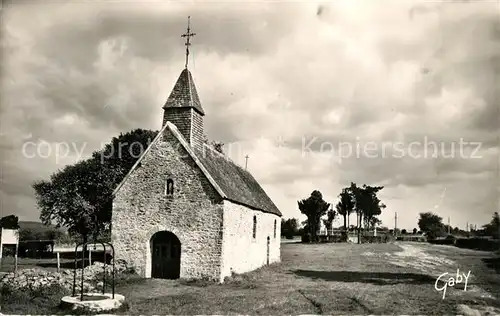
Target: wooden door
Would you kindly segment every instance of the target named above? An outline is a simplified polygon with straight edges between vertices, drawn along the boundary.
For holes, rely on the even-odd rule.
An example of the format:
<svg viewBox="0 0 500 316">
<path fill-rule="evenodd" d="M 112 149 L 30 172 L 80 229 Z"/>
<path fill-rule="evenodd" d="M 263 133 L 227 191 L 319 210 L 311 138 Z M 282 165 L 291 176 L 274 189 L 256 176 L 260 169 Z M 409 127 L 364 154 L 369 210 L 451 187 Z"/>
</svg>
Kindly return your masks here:
<svg viewBox="0 0 500 316">
<path fill-rule="evenodd" d="M 180 274 L 180 259 L 181 251 L 180 243 L 177 237 L 171 233 L 164 234 L 168 232 L 161 232 L 154 235 L 153 237 L 152 244 L 152 271 L 151 275 L 153 278 L 174 279 L 179 278 Z"/>
</svg>

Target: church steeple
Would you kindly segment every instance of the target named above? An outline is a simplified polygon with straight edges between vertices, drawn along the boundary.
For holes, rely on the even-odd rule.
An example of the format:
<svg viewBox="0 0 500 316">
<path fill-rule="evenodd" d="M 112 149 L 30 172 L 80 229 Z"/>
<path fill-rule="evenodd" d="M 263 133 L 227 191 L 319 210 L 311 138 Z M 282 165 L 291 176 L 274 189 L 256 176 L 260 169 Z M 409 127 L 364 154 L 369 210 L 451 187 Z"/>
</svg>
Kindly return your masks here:
<svg viewBox="0 0 500 316">
<path fill-rule="evenodd" d="M 204 111 L 202 107 L 193 78 L 190 71 L 186 67 L 181 73 L 177 80 L 175 85 L 163 108 L 163 109 L 174 108 L 193 108 L 198 111 L 201 115 L 205 115 Z"/>
<path fill-rule="evenodd" d="M 204 113 L 191 72 L 187 69 L 188 62 L 190 39 L 196 33 L 191 33 L 189 20 L 188 16 L 188 25 L 187 32 L 180 37 L 186 37 L 186 60 L 185 67 L 178 78 L 171 93 L 163 107 L 164 113 L 162 127 L 168 121 L 172 122 L 179 130 L 186 140 L 190 143 L 192 147 L 197 147 L 201 146 L 204 140 L 203 119 Z"/>
</svg>

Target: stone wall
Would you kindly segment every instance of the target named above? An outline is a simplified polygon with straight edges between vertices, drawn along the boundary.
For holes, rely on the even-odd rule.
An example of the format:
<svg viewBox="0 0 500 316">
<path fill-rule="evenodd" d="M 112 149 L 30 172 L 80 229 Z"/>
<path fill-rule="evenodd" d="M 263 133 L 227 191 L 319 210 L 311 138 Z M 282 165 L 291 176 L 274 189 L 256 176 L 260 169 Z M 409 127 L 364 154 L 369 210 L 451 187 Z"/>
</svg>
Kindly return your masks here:
<svg viewBox="0 0 500 316">
<path fill-rule="evenodd" d="M 280 262 L 281 219 L 279 216 L 272 214 L 254 210 L 248 208 L 228 201 L 224 201 L 224 228 L 222 277 L 230 276 L 231 272 L 240 273 L 248 272 L 263 266 L 267 263 L 267 237 L 270 236 L 270 248 L 269 259 L 270 263 L 276 262 Z M 253 218 L 254 214 L 257 218 L 256 238 L 253 238 Z M 276 236 L 274 233 L 274 224 L 276 221 Z"/>
<path fill-rule="evenodd" d="M 181 261 L 180 278 L 198 278 L 207 277 L 220 281 L 221 271 L 223 204 L 221 199 L 186 151 L 167 128 L 165 132 L 169 141 L 165 142 L 159 139 L 143 159 L 140 166 L 131 175 L 116 195 L 113 205 L 112 228 L 112 241 L 114 245 L 117 259 L 123 259 L 136 268 L 137 272 L 144 277 L 151 277 L 151 254 L 150 241 L 153 234 L 163 230 L 172 231 L 181 241 Z M 170 177 L 174 182 L 174 193 L 172 198 L 164 194 L 166 181 Z"/>
</svg>

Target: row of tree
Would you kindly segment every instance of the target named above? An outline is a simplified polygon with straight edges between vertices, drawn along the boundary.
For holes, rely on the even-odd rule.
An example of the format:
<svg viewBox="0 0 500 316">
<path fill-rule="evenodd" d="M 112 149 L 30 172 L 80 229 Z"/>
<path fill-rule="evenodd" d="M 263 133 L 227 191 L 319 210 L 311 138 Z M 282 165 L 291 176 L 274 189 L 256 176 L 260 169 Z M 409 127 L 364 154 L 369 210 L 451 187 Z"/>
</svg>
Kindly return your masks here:
<svg viewBox="0 0 500 316">
<path fill-rule="evenodd" d="M 369 186 L 367 185 L 359 186 L 352 182 L 349 187 L 343 188 L 339 196 L 339 200 L 335 207 L 325 201 L 320 191 L 314 190 L 308 198 L 298 201 L 298 207 L 301 213 L 308 217 L 304 228 L 307 232 L 308 240 L 316 243 L 319 239 L 318 234 L 322 221 L 328 233 L 333 229 L 332 225 L 337 215 L 343 216 L 344 220 L 344 229 L 350 226 L 348 221 L 350 214 L 355 213 L 357 216 L 357 223 L 358 239 L 362 227 L 369 229 L 382 222 L 377 218 L 387 206 L 380 200 L 376 194 L 384 188 L 381 186 Z M 285 229 L 289 232 L 292 226 L 291 222 L 285 222 Z"/>
<path fill-rule="evenodd" d="M 500 230 L 500 218 L 498 212 L 495 212 L 490 223 L 483 225 L 481 229 L 467 228 L 468 231 L 453 227 L 443 224 L 443 218 L 434 213 L 430 212 L 420 213 L 419 216 L 418 225 L 421 231 L 425 233 L 429 239 L 433 239 L 437 237 L 443 237 L 449 234 L 457 236 L 467 236 L 471 235 L 478 236 L 490 236 L 497 239 L 499 238 Z"/>
</svg>

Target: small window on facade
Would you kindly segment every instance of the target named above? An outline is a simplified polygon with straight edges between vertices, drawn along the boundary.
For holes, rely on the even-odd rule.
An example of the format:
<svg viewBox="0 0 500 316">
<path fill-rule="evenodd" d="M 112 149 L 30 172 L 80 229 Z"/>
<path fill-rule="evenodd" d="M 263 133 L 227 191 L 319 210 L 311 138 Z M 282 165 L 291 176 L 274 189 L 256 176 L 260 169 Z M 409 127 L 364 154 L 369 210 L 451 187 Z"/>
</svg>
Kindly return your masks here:
<svg viewBox="0 0 500 316">
<path fill-rule="evenodd" d="M 274 220 L 274 238 L 276 238 L 276 232 L 277 226 L 277 222 L 278 221 Z"/>
<path fill-rule="evenodd" d="M 255 215 L 253 218 L 253 237 L 255 240 L 256 236 L 257 220 L 257 219 Z"/>
<path fill-rule="evenodd" d="M 168 196 L 173 196 L 174 188 L 174 183 L 172 179 L 167 179 L 166 183 L 165 184 L 165 190 L 164 194 Z"/>
</svg>

